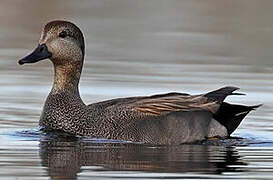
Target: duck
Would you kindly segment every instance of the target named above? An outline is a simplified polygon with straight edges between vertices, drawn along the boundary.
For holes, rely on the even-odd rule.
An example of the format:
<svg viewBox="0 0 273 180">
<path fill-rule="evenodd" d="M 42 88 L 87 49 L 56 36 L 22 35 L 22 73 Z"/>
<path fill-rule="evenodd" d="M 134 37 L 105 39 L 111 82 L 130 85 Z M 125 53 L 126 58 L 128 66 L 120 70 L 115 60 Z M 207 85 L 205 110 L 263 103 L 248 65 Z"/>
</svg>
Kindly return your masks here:
<svg viewBox="0 0 273 180">
<path fill-rule="evenodd" d="M 207 93 L 191 95 L 186 93 L 173 92 L 148 96 L 141 96 L 111 99 L 86 105 L 81 99 L 79 89 L 79 83 L 84 62 L 85 48 L 84 36 L 81 30 L 72 22 L 61 20 L 55 20 L 48 23 L 43 27 L 40 39 L 37 48 L 31 53 L 17 62 L 21 65 L 28 63 L 34 63 L 48 58 L 52 63 L 54 67 L 54 82 L 51 90 L 46 100 L 40 117 L 39 124 L 43 129 L 60 131 L 75 136 L 99 138 L 135 142 L 159 145 L 175 145 L 187 143 L 192 143 L 205 140 L 211 138 L 228 138 L 237 128 L 248 113 L 262 105 L 249 106 L 237 104 L 232 104 L 224 101 L 227 96 L 232 95 L 242 95 L 244 94 L 234 92 L 240 88 L 231 86 L 227 86 Z"/>
</svg>

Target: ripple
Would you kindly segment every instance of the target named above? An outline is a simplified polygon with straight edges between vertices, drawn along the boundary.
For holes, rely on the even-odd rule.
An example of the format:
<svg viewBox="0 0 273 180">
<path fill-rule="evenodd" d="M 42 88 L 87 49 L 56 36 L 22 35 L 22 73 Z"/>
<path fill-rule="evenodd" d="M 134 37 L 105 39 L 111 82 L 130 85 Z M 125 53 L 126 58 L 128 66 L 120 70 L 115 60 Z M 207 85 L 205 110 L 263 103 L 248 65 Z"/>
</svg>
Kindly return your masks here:
<svg viewBox="0 0 273 180">
<path fill-rule="evenodd" d="M 121 140 L 107 139 L 99 138 L 95 138 L 83 136 L 73 136 L 69 134 L 59 131 L 45 131 L 40 127 L 38 127 L 33 129 L 21 130 L 5 132 L 0 133 L 0 134 L 5 135 L 16 140 L 21 141 L 49 141 L 53 140 L 68 141 L 79 141 L 83 143 L 102 143 L 108 144 L 106 143 L 123 144 L 144 144 L 140 142 L 125 141 Z M 206 145 L 223 146 L 227 147 L 232 146 L 273 146 L 273 141 L 268 140 L 268 141 L 263 140 L 255 139 L 255 136 L 248 134 L 243 138 L 243 137 L 236 136 L 232 136 L 228 138 L 224 139 L 218 139 L 216 138 L 211 140 L 207 140 L 195 142 L 189 144 L 196 145 Z"/>
</svg>

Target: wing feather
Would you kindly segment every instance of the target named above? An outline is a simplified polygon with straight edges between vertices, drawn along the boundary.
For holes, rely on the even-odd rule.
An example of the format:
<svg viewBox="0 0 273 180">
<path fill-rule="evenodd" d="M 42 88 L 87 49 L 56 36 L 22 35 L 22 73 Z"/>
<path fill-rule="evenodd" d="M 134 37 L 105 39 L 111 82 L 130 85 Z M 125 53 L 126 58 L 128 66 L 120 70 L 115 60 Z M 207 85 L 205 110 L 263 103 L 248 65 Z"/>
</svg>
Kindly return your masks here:
<svg viewBox="0 0 273 180">
<path fill-rule="evenodd" d="M 184 111 L 192 111 L 205 110 L 214 113 L 217 111 L 220 106 L 221 105 L 216 102 L 210 101 L 210 100 L 202 95 L 197 95 L 193 96 L 182 94 L 175 94 L 172 96 L 168 95 L 168 96 L 161 95 L 157 97 L 151 96 L 150 98 L 146 98 L 140 101 L 138 101 L 132 104 L 132 109 L 148 115 L 157 116 L 162 115 L 173 112 Z"/>
</svg>

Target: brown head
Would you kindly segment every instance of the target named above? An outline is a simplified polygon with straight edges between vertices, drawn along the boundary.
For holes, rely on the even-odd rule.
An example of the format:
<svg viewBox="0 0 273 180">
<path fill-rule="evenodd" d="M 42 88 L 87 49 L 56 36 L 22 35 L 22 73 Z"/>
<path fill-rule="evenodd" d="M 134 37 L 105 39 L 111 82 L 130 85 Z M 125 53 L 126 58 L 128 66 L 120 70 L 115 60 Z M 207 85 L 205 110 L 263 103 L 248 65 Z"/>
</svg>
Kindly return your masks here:
<svg viewBox="0 0 273 180">
<path fill-rule="evenodd" d="M 27 63 L 33 63 L 49 58 L 53 62 L 55 71 L 54 82 L 52 92 L 69 91 L 78 92 L 78 85 L 82 69 L 83 62 L 85 50 L 83 34 L 77 26 L 70 22 L 64 21 L 52 21 L 45 25 L 42 31 L 41 37 L 39 41 L 38 47 L 30 54 L 17 62 L 21 65 Z"/>
<path fill-rule="evenodd" d="M 42 31 L 41 37 L 39 41 L 38 47 L 29 55 L 25 57 L 17 62 L 21 65 L 27 63 L 34 63 L 44 59 L 48 58 L 52 61 L 54 65 L 62 65 L 78 63 L 82 63 L 85 51 L 84 40 L 83 34 L 77 26 L 70 22 L 64 21 L 52 21 L 45 25 Z"/>
</svg>

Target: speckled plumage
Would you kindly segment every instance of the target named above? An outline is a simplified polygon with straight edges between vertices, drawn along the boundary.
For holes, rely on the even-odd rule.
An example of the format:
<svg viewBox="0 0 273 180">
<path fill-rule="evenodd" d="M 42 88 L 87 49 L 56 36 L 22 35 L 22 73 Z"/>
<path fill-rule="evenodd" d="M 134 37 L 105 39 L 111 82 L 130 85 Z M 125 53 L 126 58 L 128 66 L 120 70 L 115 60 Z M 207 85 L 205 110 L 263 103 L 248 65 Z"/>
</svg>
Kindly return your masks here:
<svg viewBox="0 0 273 180">
<path fill-rule="evenodd" d="M 84 38 L 79 28 L 70 22 L 62 21 L 52 21 L 44 27 L 39 43 L 40 51 L 48 55 L 43 58 L 49 58 L 53 62 L 55 71 L 54 82 L 52 89 L 45 103 L 41 116 L 39 125 L 47 129 L 60 130 L 75 135 L 80 135 L 112 139 L 115 139 L 156 144 L 178 144 L 192 142 L 215 136 L 225 137 L 230 135 L 237 127 L 245 116 L 252 110 L 259 106 L 249 106 L 233 105 L 223 102 L 226 96 L 231 95 L 238 88 L 230 87 L 226 87 L 206 94 L 196 95 L 192 96 L 188 94 L 178 93 L 172 93 L 140 97 L 120 98 L 92 104 L 86 106 L 80 97 L 78 87 L 84 59 Z M 19 61 L 20 64 L 37 62 L 33 56 L 29 56 Z M 35 55 L 40 52 L 37 50 L 34 53 Z"/>
</svg>

